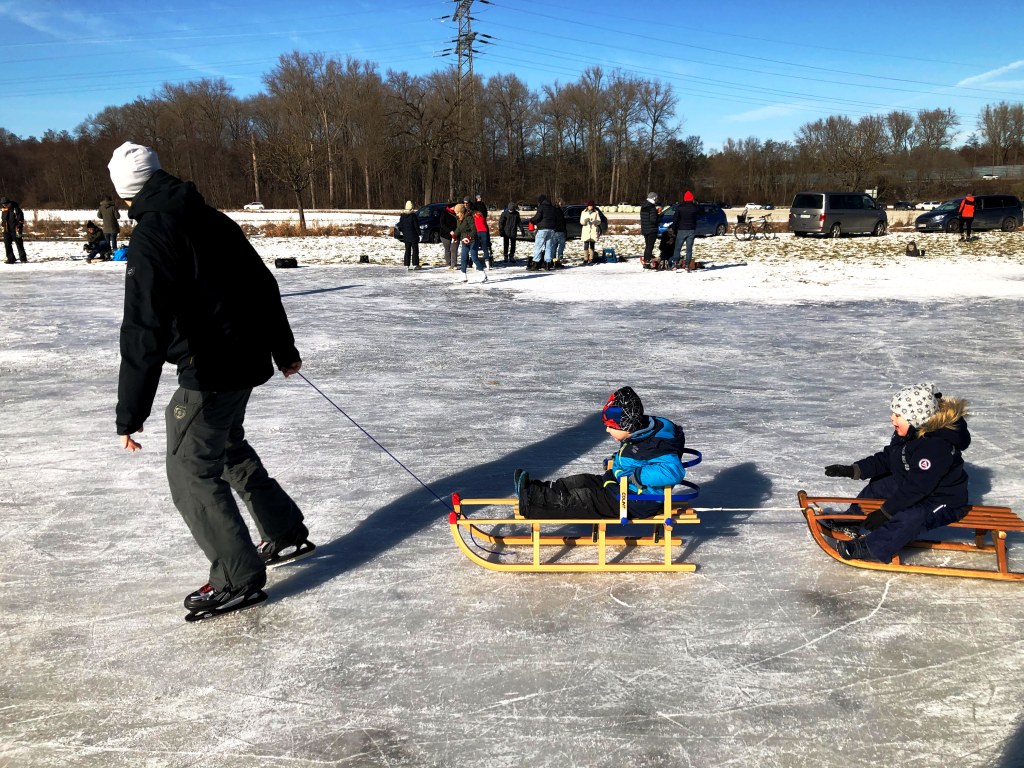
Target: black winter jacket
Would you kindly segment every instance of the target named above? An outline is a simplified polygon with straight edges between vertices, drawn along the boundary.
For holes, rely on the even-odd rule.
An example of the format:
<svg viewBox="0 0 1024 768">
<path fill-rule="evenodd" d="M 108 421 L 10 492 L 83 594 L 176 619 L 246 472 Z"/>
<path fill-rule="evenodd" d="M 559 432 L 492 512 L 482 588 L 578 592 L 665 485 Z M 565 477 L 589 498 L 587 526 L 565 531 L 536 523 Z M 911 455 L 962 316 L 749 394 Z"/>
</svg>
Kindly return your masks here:
<svg viewBox="0 0 1024 768">
<path fill-rule="evenodd" d="M 564 233 L 567 231 L 566 226 L 566 222 L 563 210 L 556 205 L 553 206 L 554 216 L 554 223 L 553 230 Z"/>
<path fill-rule="evenodd" d="M 499 218 L 498 227 L 501 236 L 514 239 L 518 236 L 519 226 L 521 215 L 517 209 L 511 209 L 506 208 L 501 214 Z"/>
<path fill-rule="evenodd" d="M 122 435 L 137 432 L 149 416 L 164 360 L 176 364 L 181 388 L 200 391 L 227 391 L 248 389 L 266 382 L 275 372 L 271 360 L 281 369 L 300 361 L 275 279 L 237 224 L 205 202 L 193 185 L 158 169 L 133 200 L 127 215 L 138 222 L 133 232 L 126 270 L 124 313 L 120 334 L 121 361 L 116 414 L 117 432 Z"/>
<path fill-rule="evenodd" d="M 3 205 L 2 212 L 0 215 L 0 222 L 2 222 L 3 233 L 21 237 L 24 223 L 24 214 L 18 202 L 11 200 L 7 200 Z"/>
<path fill-rule="evenodd" d="M 699 206 L 692 202 L 684 201 L 676 207 L 671 226 L 671 228 L 677 231 L 697 230 L 697 221 L 700 216 L 700 210 Z"/>
<path fill-rule="evenodd" d="M 906 437 L 901 437 L 894 432 L 890 444 L 878 453 L 855 462 L 861 477 L 872 479 L 892 474 L 898 482 L 898 488 L 885 503 L 886 510 L 891 514 L 924 501 L 936 508 L 945 505 L 951 513 L 968 506 L 968 479 L 961 454 L 970 444 L 971 438 L 965 419 L 958 418 L 945 426 L 920 435 L 913 427 Z"/>
<path fill-rule="evenodd" d="M 646 235 L 657 234 L 659 230 L 660 214 L 656 204 L 647 199 L 641 207 L 640 216 L 641 234 Z"/>
<path fill-rule="evenodd" d="M 548 229 L 556 229 L 557 221 L 557 215 L 556 208 L 545 195 L 541 195 L 538 199 L 537 211 L 529 221 L 534 224 L 537 230 Z M 562 219 L 564 223 L 564 217 Z"/>
<path fill-rule="evenodd" d="M 450 207 L 446 207 L 441 209 L 439 216 L 439 235 L 441 242 L 449 241 L 453 240 L 453 236 L 449 233 L 453 233 L 459 223 L 457 217 Z"/>
</svg>

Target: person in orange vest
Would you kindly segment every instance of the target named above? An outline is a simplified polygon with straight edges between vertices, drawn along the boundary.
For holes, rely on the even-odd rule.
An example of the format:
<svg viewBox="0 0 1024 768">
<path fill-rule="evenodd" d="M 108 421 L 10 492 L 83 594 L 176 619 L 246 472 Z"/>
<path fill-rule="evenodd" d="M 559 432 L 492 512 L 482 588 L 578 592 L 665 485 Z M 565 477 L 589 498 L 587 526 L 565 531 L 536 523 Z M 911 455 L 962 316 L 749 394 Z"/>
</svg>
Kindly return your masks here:
<svg viewBox="0 0 1024 768">
<path fill-rule="evenodd" d="M 973 220 L 975 212 L 975 199 L 972 193 L 968 193 L 962 200 L 959 206 L 958 212 L 959 220 L 958 229 L 960 241 L 968 241 L 971 239 Z"/>
</svg>

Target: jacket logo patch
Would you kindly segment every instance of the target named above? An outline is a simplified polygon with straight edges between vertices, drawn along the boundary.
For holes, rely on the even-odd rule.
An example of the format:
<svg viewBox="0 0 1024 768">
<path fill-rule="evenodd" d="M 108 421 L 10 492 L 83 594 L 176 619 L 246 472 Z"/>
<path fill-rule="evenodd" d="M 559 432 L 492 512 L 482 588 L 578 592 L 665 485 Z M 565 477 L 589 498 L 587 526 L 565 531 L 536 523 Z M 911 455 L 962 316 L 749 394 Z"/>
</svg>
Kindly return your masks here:
<svg viewBox="0 0 1024 768">
<path fill-rule="evenodd" d="M 919 462 L 918 466 L 921 470 L 925 471 L 929 470 L 931 466 L 931 462 L 926 458 L 922 458 Z"/>
<path fill-rule="evenodd" d="M 135 267 L 133 266 L 129 266 L 126 271 L 126 273 L 128 277 L 132 277 L 134 275 L 135 271 Z"/>
<path fill-rule="evenodd" d="M 177 420 L 181 420 L 185 418 L 187 411 L 185 406 L 181 405 L 175 405 L 173 412 L 174 418 Z"/>
</svg>

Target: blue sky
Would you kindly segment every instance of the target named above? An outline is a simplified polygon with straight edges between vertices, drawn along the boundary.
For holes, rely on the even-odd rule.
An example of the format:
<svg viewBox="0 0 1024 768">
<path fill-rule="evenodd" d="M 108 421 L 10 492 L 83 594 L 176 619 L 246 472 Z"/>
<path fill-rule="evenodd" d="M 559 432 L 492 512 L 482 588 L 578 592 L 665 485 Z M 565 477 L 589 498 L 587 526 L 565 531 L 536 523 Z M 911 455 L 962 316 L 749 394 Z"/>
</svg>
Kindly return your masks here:
<svg viewBox="0 0 1024 768">
<path fill-rule="evenodd" d="M 586 67 L 596 65 L 670 83 L 680 99 L 677 117 L 685 135 L 700 135 L 707 150 L 718 149 L 727 137 L 791 140 L 800 125 L 832 114 L 861 115 L 951 107 L 960 115 L 962 137 L 974 130 L 978 113 L 985 104 L 1024 101 L 1024 18 L 1017 7 L 962 2 L 704 3 L 552 2 L 548 0 L 479 0 L 474 5 L 474 31 L 492 36 L 473 63 L 482 76 L 513 72 L 535 89 L 547 83 L 574 81 Z M 454 0 L 391 0 L 386 3 L 339 0 L 164 2 L 104 0 L 0 0 L 0 23 L 5 32 L 0 47 L 5 97 L 0 126 L 24 138 L 48 130 L 72 130 L 92 113 L 153 94 L 164 83 L 222 76 L 241 97 L 262 90 L 261 77 L 273 68 L 280 54 L 296 50 L 376 61 L 382 73 L 391 68 L 417 74 L 438 70 L 455 60 L 436 55 L 449 46 L 457 27 L 439 19 L 455 10 Z"/>
</svg>

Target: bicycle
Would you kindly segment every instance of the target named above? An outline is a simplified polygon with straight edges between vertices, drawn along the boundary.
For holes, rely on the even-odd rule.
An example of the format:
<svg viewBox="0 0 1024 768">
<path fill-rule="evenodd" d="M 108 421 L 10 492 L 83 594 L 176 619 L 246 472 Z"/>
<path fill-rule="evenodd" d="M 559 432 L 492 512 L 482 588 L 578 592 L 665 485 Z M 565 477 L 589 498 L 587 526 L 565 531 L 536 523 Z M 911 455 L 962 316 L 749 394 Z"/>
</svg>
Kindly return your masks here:
<svg viewBox="0 0 1024 768">
<path fill-rule="evenodd" d="M 774 231 L 772 223 L 770 220 L 771 214 L 758 217 L 752 221 L 744 219 L 738 222 L 734 230 L 734 235 L 738 240 L 747 241 L 758 239 L 759 237 L 765 239 L 778 239 L 778 234 Z"/>
</svg>

